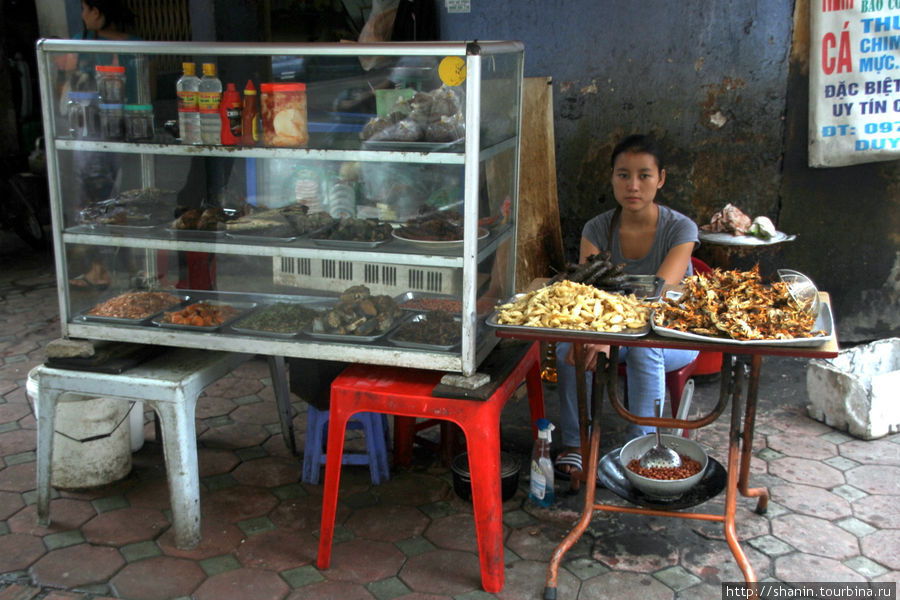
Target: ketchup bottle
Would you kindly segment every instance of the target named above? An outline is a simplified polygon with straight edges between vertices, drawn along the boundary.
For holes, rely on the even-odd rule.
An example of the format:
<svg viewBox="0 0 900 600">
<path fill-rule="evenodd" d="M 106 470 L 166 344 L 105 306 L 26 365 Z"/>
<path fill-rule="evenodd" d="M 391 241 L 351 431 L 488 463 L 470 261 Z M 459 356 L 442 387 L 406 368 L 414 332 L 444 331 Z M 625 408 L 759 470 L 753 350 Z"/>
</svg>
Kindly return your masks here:
<svg viewBox="0 0 900 600">
<path fill-rule="evenodd" d="M 228 83 L 226 89 L 223 94 L 219 109 L 222 121 L 221 136 L 221 143 L 224 145 L 236 145 L 241 137 L 242 115 L 242 106 L 240 96 L 233 83 Z"/>
<path fill-rule="evenodd" d="M 242 128 L 241 145 L 254 146 L 258 144 L 260 138 L 259 109 L 257 93 L 252 80 L 248 80 L 243 93 Z"/>
</svg>

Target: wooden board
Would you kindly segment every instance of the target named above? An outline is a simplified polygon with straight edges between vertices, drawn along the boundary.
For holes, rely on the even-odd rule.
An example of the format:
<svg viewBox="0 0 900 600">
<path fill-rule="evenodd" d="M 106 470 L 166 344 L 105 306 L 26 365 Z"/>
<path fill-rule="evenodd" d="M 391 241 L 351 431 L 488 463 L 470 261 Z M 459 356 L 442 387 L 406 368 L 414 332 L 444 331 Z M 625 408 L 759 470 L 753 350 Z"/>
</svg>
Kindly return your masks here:
<svg viewBox="0 0 900 600">
<path fill-rule="evenodd" d="M 558 206 L 552 96 L 552 79 L 548 77 L 533 77 L 524 79 L 519 178 L 519 205 L 517 239 L 516 292 L 521 292 L 535 277 L 547 277 L 564 268 L 565 263 Z"/>
</svg>

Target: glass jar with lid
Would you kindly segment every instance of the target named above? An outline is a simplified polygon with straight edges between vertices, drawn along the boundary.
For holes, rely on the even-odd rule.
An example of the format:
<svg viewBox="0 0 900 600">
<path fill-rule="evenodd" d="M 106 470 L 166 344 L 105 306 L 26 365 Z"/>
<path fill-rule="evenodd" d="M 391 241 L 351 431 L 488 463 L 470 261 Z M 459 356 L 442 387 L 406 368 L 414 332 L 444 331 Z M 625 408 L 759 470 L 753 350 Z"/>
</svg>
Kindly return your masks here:
<svg viewBox="0 0 900 600">
<path fill-rule="evenodd" d="M 97 85 L 97 90 L 102 104 L 121 104 L 125 102 L 125 67 L 113 65 L 108 66 L 102 65 L 95 66 Z"/>
<path fill-rule="evenodd" d="M 116 141 L 124 140 L 125 135 L 123 104 L 109 104 L 103 103 L 99 105 L 100 113 L 100 136 L 103 140 Z"/>
<path fill-rule="evenodd" d="M 148 104 L 130 104 L 124 106 L 125 132 L 125 140 L 135 142 L 152 141 L 154 136 L 154 121 L 153 106 Z"/>
</svg>

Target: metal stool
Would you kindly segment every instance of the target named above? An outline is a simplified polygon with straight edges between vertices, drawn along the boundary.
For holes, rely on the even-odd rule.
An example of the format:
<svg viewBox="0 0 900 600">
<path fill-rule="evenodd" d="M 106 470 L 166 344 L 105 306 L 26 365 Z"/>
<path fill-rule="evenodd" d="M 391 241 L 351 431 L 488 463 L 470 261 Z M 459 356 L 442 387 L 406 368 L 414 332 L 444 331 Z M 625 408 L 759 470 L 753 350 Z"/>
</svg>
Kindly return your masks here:
<svg viewBox="0 0 900 600">
<path fill-rule="evenodd" d="M 327 568 L 330 562 L 338 495 L 345 426 L 349 418 L 358 412 L 369 411 L 412 417 L 435 418 L 451 421 L 460 426 L 465 434 L 469 453 L 473 503 L 483 588 L 492 593 L 502 590 L 504 579 L 502 507 L 500 465 L 500 418 L 503 407 L 524 379 L 527 385 L 532 423 L 544 416 L 539 345 L 532 343 L 507 346 L 502 350 L 511 368 L 493 382 L 496 386 L 486 399 L 435 397 L 433 393 L 444 373 L 424 370 L 354 364 L 343 371 L 332 383 L 323 506 L 317 566 L 321 569 Z"/>
</svg>

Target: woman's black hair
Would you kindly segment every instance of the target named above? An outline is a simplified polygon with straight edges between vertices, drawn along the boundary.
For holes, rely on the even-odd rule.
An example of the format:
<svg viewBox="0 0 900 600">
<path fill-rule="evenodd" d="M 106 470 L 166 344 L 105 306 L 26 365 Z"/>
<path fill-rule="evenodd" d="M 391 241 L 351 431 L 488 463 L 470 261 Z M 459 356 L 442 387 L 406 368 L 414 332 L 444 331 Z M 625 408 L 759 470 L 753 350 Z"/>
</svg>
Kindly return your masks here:
<svg viewBox="0 0 900 600">
<path fill-rule="evenodd" d="M 82 0 L 88 7 L 92 9 L 96 8 L 103 15 L 105 20 L 104 27 L 114 26 L 120 31 L 127 31 L 132 28 L 135 22 L 135 15 L 128 7 L 123 0 Z"/>
<path fill-rule="evenodd" d="M 664 167 L 664 158 L 662 149 L 656 139 L 650 135 L 637 134 L 629 136 L 616 145 L 612 153 L 610 163 L 613 168 L 617 157 L 624 152 L 641 153 L 651 154 L 656 159 L 657 165 L 661 171 Z"/>
</svg>

